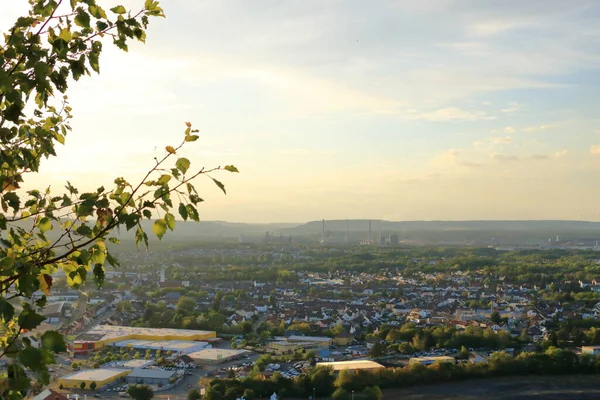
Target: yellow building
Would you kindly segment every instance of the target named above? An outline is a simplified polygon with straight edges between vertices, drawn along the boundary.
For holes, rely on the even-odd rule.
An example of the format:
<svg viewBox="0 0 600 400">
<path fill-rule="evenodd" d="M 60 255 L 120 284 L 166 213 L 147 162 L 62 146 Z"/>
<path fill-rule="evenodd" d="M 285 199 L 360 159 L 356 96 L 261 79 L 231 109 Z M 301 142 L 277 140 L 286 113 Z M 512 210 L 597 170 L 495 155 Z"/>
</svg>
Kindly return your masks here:
<svg viewBox="0 0 600 400">
<path fill-rule="evenodd" d="M 84 370 L 75 372 L 75 373 L 64 376 L 58 379 L 58 384 L 64 388 L 73 388 L 80 389 L 83 382 L 85 385 L 85 389 L 90 389 L 92 382 L 95 382 L 96 388 L 100 388 L 119 379 L 129 374 L 132 370 L 100 368 L 101 369 Z"/>
<path fill-rule="evenodd" d="M 317 367 L 330 367 L 336 372 L 344 370 L 356 371 L 359 370 L 367 370 L 382 369 L 386 367 L 376 362 L 369 360 L 352 360 L 350 361 L 326 362 L 321 362 L 316 364 Z"/>
<path fill-rule="evenodd" d="M 292 354 L 298 351 L 302 351 L 308 346 L 314 345 L 311 343 L 296 342 L 280 341 L 276 341 L 268 344 L 266 350 L 274 355 L 279 355 Z"/>
</svg>

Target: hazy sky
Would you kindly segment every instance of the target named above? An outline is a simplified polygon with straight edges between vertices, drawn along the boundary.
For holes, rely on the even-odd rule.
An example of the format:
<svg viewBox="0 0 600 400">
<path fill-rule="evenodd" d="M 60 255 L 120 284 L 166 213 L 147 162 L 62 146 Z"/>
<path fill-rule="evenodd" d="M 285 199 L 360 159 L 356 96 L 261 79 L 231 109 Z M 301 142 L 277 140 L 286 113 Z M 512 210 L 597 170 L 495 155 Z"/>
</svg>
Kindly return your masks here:
<svg viewBox="0 0 600 400">
<path fill-rule="evenodd" d="M 146 45 L 132 46 L 128 54 L 107 48 L 101 61 L 101 74 L 72 85 L 70 97 L 74 111 L 73 132 L 55 160 L 44 162 L 40 176 L 28 178 L 32 184 L 60 187 L 66 179 L 87 189 L 110 183 L 116 175 L 134 180 L 168 144 L 179 142 L 188 119 L 201 130 L 201 137 L 186 153 L 196 166 L 237 165 L 242 173 L 220 175 L 230 193 L 224 197 L 209 181 L 198 183 L 205 201 L 200 218 L 247 222 L 298 221 L 327 218 L 449 219 L 600 219 L 600 17 L 600 4 L 595 0 L 498 1 L 494 0 L 411 0 L 389 1 L 338 0 L 292 1 L 270 0 L 162 0 L 168 19 L 152 21 Z M 14 17 L 27 6 L 25 0 L 3 1 L 0 29 L 6 31 Z M 137 10 L 144 0 L 121 2 Z M 108 7 L 119 2 L 99 1 Z"/>
</svg>

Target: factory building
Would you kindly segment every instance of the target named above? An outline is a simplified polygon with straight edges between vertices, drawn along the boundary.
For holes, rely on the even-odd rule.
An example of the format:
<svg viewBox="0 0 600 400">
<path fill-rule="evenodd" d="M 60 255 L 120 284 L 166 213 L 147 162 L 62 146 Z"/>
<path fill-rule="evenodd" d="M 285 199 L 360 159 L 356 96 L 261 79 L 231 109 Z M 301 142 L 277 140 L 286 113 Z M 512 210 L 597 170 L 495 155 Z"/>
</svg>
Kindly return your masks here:
<svg viewBox="0 0 600 400">
<path fill-rule="evenodd" d="M 121 378 L 127 375 L 132 371 L 129 370 L 101 368 L 100 369 L 84 370 L 73 373 L 62 377 L 58 379 L 58 384 L 64 388 L 71 388 L 80 389 L 83 382 L 86 389 L 89 389 L 93 381 L 96 385 L 96 390 L 106 385 L 116 381 Z"/>
<path fill-rule="evenodd" d="M 217 364 L 241 358 L 250 352 L 245 350 L 225 349 L 205 349 L 192 353 L 188 354 L 187 356 L 194 360 L 196 364 L 204 365 Z"/>
<path fill-rule="evenodd" d="M 113 343 L 129 340 L 158 341 L 199 341 L 216 338 L 216 332 L 212 331 L 191 330 L 177 329 L 149 328 L 133 327 L 102 325 L 97 325 L 87 332 L 80 335 L 71 343 L 69 343 L 69 349 L 76 354 L 87 354 L 98 350 Z"/>
</svg>

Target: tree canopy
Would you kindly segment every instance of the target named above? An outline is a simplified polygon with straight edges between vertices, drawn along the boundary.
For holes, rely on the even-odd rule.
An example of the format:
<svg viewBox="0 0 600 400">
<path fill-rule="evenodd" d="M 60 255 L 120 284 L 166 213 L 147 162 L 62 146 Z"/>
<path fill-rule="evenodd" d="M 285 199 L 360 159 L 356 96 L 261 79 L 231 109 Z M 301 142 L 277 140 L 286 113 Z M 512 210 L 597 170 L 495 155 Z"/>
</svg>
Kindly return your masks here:
<svg viewBox="0 0 600 400">
<path fill-rule="evenodd" d="M 117 228 L 132 232 L 138 246 L 148 246 L 148 236 L 141 223 L 143 219 L 152 220 L 152 233 L 160 239 L 176 226 L 175 213 L 185 220 L 199 221 L 198 204 L 203 201 L 192 183 L 195 178 L 205 175 L 225 193 L 225 186 L 210 174 L 220 169 L 238 173 L 235 167 L 192 168 L 191 161 L 178 155 L 180 148 L 200 138 L 190 122 L 186 124 L 180 143 L 166 146 L 162 157 L 156 158 L 141 181 L 131 183 L 124 177 L 117 177 L 111 187 L 101 186 L 90 192 L 81 191 L 67 181 L 63 191 L 55 192 L 47 188 L 22 190 L 27 177 L 37 173 L 43 160 L 56 156 L 56 146 L 63 145 L 71 130 L 72 109 L 67 96 L 69 86 L 84 77 L 100 72 L 100 55 L 108 42 L 127 52 L 130 41 L 145 41 L 147 27 L 152 17 L 165 17 L 158 1 L 145 0 L 138 10 L 129 10 L 120 4 L 106 10 L 93 0 L 31 0 L 27 15 L 20 17 L 3 35 L 4 43 L 0 43 L 0 321 L 2 332 L 0 339 L 1 355 L 12 358 L 0 389 L 2 398 L 21 399 L 25 394 L 30 382 L 25 369 L 31 370 L 43 385 L 49 382 L 48 365 L 54 363 L 53 353 L 65 350 L 64 340 L 58 332 L 50 331 L 43 335 L 41 348 L 34 348 L 19 339 L 20 332 L 33 330 L 43 322 L 42 310 L 53 285 L 55 272 L 63 270 L 68 286 L 81 288 L 90 274 L 97 285 L 103 284 L 105 264 L 119 266 L 109 249 L 120 240 L 110 234 Z"/>
</svg>

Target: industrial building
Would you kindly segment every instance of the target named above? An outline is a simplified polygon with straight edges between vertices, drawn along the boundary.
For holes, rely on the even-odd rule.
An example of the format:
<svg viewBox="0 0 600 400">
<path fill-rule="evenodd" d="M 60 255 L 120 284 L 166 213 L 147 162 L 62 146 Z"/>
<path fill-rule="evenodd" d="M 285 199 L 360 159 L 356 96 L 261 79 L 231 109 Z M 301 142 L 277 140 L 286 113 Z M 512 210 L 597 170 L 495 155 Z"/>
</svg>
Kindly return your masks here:
<svg viewBox="0 0 600 400">
<path fill-rule="evenodd" d="M 430 365 L 436 362 L 443 362 L 454 363 L 456 362 L 455 358 L 447 356 L 435 356 L 433 357 L 420 357 L 410 358 L 409 363 L 410 364 L 416 364 L 416 363 L 424 365 Z"/>
<path fill-rule="evenodd" d="M 103 367 L 110 368 L 132 369 L 141 368 L 146 368 L 151 366 L 154 364 L 154 360 L 136 359 L 131 360 L 123 360 L 113 361 L 109 363 L 103 365 Z"/>
<path fill-rule="evenodd" d="M 64 388 L 81 388 L 81 384 L 84 383 L 85 387 L 89 389 L 92 382 L 95 382 L 96 388 L 100 388 L 117 380 L 129 374 L 131 370 L 100 368 L 101 369 L 82 370 L 62 377 L 58 379 L 58 383 Z"/>
<path fill-rule="evenodd" d="M 173 354 L 180 355 L 187 354 L 192 352 L 199 351 L 206 348 L 210 348 L 212 346 L 206 342 L 177 340 L 162 340 L 158 341 L 138 340 L 125 340 L 116 342 L 109 344 L 113 347 L 132 349 L 144 351 L 149 350 L 155 351 L 158 350 L 166 352 L 170 350 Z"/>
<path fill-rule="evenodd" d="M 210 331 L 157 328 L 128 327 L 122 326 L 97 325 L 85 333 L 79 335 L 69 346 L 70 350 L 73 350 L 75 354 L 85 354 L 93 352 L 113 343 L 121 341 L 130 340 L 161 341 L 198 341 L 216 338 L 216 332 Z"/>
<path fill-rule="evenodd" d="M 317 367 L 330 367 L 336 372 L 344 370 L 349 370 L 353 371 L 362 370 L 366 370 L 381 369 L 386 367 L 376 362 L 368 360 L 352 360 L 350 361 L 326 362 L 321 362 L 316 364 Z"/>
<path fill-rule="evenodd" d="M 166 385 L 170 383 L 171 378 L 175 378 L 178 372 L 174 371 L 170 371 L 158 369 L 145 369 L 139 368 L 131 371 L 125 378 L 128 383 L 135 384 L 143 384 L 162 385 Z"/>
<path fill-rule="evenodd" d="M 197 364 L 202 364 L 206 365 L 213 364 L 217 364 L 241 358 L 249 352 L 245 350 L 225 349 L 206 349 L 191 353 L 187 355 Z"/>
</svg>

